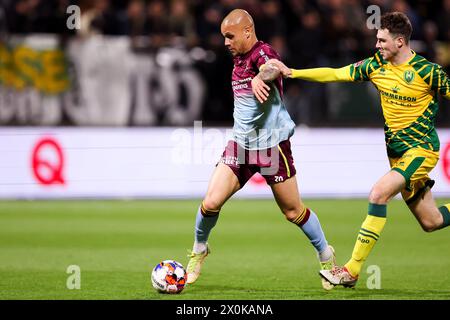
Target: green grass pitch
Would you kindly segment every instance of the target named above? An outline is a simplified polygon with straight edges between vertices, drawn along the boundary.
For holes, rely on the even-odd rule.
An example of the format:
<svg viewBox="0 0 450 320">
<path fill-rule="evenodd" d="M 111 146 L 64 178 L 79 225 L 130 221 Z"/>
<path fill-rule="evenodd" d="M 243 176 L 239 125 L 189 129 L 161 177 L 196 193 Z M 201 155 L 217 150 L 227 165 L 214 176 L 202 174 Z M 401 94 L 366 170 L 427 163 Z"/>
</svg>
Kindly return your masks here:
<svg viewBox="0 0 450 320">
<path fill-rule="evenodd" d="M 0 299 L 156 299 L 181 300 L 202 299 L 249 300 L 309 299 L 450 299 L 450 228 L 427 234 L 422 230 L 403 202 L 395 200 L 388 207 L 388 221 L 380 239 L 366 263 L 356 289 L 337 288 L 327 293 L 321 288 L 315 252 L 304 234 L 297 227 L 286 221 L 273 200 L 235 200 L 228 201 L 224 207 L 217 225 L 210 238 L 212 253 L 207 259 L 201 276 L 195 284 L 187 287 L 180 295 L 157 294 L 150 285 L 150 270 L 161 260 L 174 259 L 187 266 L 187 250 L 192 246 L 195 215 L 199 201 L 161 201 L 157 200 L 137 201 L 0 201 Z M 306 200 L 306 204 L 317 212 L 329 242 L 336 248 L 338 264 L 345 263 L 350 256 L 358 230 L 366 214 L 367 200 Z M 66 286 L 68 265 L 78 265 L 81 270 L 81 289 L 69 290 Z M 381 271 L 381 289 L 368 289 L 366 283 L 370 276 L 367 272 L 368 265 L 377 265 Z M 448 203 L 450 199 L 437 199 L 438 204 Z"/>
</svg>

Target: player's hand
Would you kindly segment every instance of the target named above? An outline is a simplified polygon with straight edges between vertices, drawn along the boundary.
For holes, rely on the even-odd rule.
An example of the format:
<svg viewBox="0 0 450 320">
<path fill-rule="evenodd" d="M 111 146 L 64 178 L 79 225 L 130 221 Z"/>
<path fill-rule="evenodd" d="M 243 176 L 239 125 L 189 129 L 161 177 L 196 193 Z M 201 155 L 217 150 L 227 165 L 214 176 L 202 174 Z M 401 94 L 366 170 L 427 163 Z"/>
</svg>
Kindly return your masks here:
<svg viewBox="0 0 450 320">
<path fill-rule="evenodd" d="M 270 59 L 265 63 L 267 64 L 271 64 L 276 66 L 280 71 L 283 76 L 284 77 L 286 78 L 291 76 L 292 74 L 292 70 L 285 65 L 284 63 L 277 59 Z"/>
<path fill-rule="evenodd" d="M 252 88 L 252 90 L 254 94 L 260 103 L 264 103 L 267 99 L 269 95 L 270 88 L 258 75 L 253 78 L 251 82 Z"/>
</svg>

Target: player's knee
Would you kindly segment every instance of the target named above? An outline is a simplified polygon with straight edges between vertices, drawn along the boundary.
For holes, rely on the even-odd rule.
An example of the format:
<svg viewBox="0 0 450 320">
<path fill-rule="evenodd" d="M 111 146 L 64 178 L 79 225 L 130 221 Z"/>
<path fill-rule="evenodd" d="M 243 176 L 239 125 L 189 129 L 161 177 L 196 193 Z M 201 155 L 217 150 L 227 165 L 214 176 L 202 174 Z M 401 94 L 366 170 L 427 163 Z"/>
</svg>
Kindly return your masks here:
<svg viewBox="0 0 450 320">
<path fill-rule="evenodd" d="M 285 217 L 287 220 L 292 222 L 298 215 L 298 212 L 294 210 L 285 210 L 284 212 L 283 210 L 283 215 L 284 213 Z"/>
<path fill-rule="evenodd" d="M 290 207 L 282 210 L 283 213 L 288 221 L 292 222 L 297 219 L 300 213 L 303 212 L 304 208 L 302 207 Z"/>
<path fill-rule="evenodd" d="M 377 186 L 374 186 L 369 195 L 369 202 L 375 204 L 387 204 L 389 198 L 386 194 L 383 189 Z"/>
<path fill-rule="evenodd" d="M 202 204 L 204 209 L 208 211 L 216 211 L 221 209 L 222 203 L 221 203 L 213 198 L 209 197 L 207 197 L 203 200 Z"/>
</svg>

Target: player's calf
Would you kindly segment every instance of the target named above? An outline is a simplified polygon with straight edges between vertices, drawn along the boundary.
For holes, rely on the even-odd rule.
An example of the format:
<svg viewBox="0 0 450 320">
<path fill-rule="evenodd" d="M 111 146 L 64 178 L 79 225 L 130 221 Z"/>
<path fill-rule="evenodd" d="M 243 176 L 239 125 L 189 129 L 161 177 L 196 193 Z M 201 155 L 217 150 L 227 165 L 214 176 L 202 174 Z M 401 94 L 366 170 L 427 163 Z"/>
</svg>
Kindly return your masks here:
<svg viewBox="0 0 450 320">
<path fill-rule="evenodd" d="M 308 208 L 304 207 L 302 211 L 298 211 L 294 214 L 288 214 L 288 212 L 283 211 L 285 214 L 287 219 L 299 227 L 309 239 L 311 243 L 317 251 L 318 257 L 322 270 L 331 270 L 335 265 L 335 255 L 333 247 L 329 246 L 326 239 L 317 216 L 313 211 Z M 322 278 L 322 287 L 326 290 L 331 290 L 334 286 Z"/>
<path fill-rule="evenodd" d="M 438 208 L 434 208 L 433 212 L 427 211 L 426 214 L 422 214 L 420 215 L 415 212 L 416 218 L 418 219 L 419 223 L 424 231 L 430 233 L 428 232 L 433 232 L 442 229 L 446 227 L 450 224 L 450 211 L 449 209 L 450 205 L 445 205 Z"/>
<path fill-rule="evenodd" d="M 439 230 L 442 225 L 442 220 L 438 220 L 426 219 L 428 220 L 424 220 L 420 221 L 420 224 L 423 230 L 424 231 L 428 233 L 438 230 Z"/>
</svg>

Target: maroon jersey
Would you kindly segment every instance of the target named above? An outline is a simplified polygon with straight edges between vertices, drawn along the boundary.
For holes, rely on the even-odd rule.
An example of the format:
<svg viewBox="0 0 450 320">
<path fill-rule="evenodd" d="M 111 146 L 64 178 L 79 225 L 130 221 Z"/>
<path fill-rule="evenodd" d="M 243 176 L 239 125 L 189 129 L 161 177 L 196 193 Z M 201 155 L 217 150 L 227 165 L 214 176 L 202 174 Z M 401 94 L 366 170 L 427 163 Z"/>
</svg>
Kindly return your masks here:
<svg viewBox="0 0 450 320">
<path fill-rule="evenodd" d="M 232 87 L 234 95 L 234 116 L 233 138 L 238 144 L 246 149 L 253 150 L 260 150 L 270 148 L 288 139 L 293 135 L 295 126 L 288 113 L 283 101 L 283 88 L 281 76 L 267 84 L 271 87 L 268 98 L 264 103 L 260 103 L 253 94 L 251 86 L 251 81 L 259 72 L 260 66 L 266 63 L 271 58 L 279 59 L 279 56 L 271 46 L 259 40 L 248 53 L 234 57 L 234 66 L 232 74 Z"/>
<path fill-rule="evenodd" d="M 232 86 L 235 97 L 241 95 L 253 95 L 251 87 L 251 81 L 259 72 L 260 66 L 266 63 L 270 59 L 280 59 L 280 57 L 276 51 L 268 44 L 261 41 L 258 41 L 252 48 L 250 51 L 243 55 L 238 55 L 234 57 L 234 66 L 232 74 Z M 280 77 L 274 81 L 274 82 L 279 92 L 281 97 L 283 97 L 283 89 L 282 78 Z"/>
</svg>

